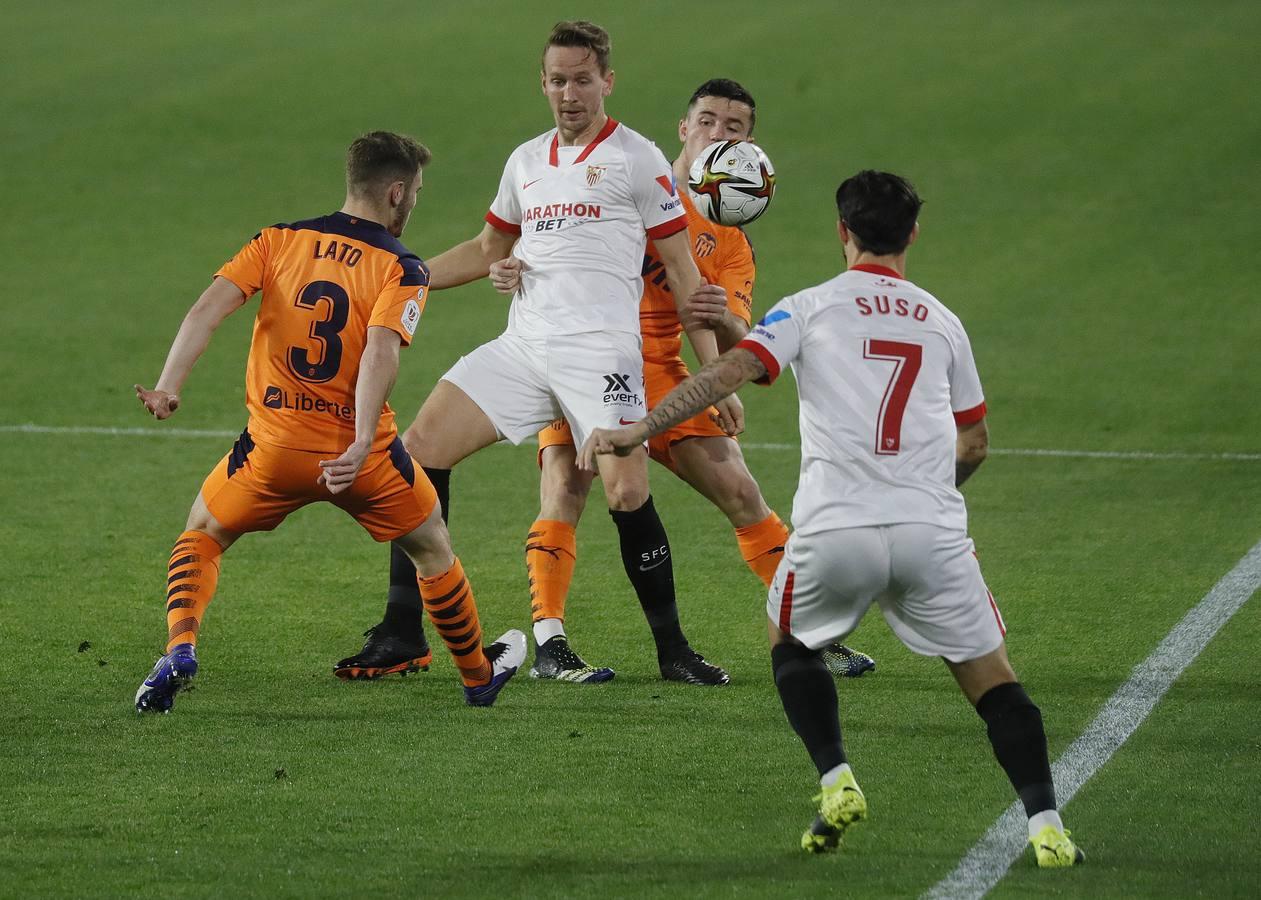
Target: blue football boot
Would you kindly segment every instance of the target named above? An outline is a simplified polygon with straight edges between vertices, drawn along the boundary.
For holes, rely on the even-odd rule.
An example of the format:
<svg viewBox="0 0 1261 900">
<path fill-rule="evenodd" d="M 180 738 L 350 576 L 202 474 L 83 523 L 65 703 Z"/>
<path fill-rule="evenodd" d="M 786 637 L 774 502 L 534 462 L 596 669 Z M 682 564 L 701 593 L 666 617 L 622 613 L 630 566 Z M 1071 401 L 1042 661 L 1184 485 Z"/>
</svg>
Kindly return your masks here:
<svg viewBox="0 0 1261 900">
<path fill-rule="evenodd" d="M 157 661 L 149 675 L 140 686 L 135 696 L 135 707 L 138 712 L 169 712 L 172 707 L 175 695 L 190 683 L 197 673 L 198 664 L 193 643 L 183 643 L 177 645 Z"/>
<path fill-rule="evenodd" d="M 525 660 L 527 645 L 526 638 L 523 632 L 517 629 L 511 629 L 503 634 L 493 643 L 484 648 L 484 652 L 492 667 L 492 675 L 488 684 L 472 687 L 464 686 L 466 703 L 471 706 L 488 706 L 492 705 L 501 689 L 518 670 Z"/>
</svg>

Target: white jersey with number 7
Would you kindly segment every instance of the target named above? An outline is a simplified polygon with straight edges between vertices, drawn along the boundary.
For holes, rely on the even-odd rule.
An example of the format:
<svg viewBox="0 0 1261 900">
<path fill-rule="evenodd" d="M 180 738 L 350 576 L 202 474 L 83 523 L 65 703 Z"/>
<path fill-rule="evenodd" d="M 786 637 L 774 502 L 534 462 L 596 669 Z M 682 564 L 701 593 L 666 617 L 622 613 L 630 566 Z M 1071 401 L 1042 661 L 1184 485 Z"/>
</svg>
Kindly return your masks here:
<svg viewBox="0 0 1261 900">
<path fill-rule="evenodd" d="M 801 471 L 791 519 L 796 532 L 805 535 L 841 528 L 919 522 L 967 531 L 965 500 L 954 486 L 957 425 L 973 424 L 985 415 L 984 398 L 967 334 L 958 318 L 938 300 L 889 268 L 859 265 L 822 284 L 779 301 L 738 345 L 758 355 L 773 382 L 785 365 L 791 366 L 800 395 Z"/>
</svg>

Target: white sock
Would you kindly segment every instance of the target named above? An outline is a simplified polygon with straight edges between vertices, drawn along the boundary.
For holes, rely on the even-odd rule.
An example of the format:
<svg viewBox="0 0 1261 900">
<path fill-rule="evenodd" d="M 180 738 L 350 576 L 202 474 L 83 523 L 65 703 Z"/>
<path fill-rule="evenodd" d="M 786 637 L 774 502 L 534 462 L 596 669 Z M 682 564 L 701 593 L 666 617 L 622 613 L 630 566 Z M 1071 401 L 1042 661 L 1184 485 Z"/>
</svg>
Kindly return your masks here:
<svg viewBox="0 0 1261 900">
<path fill-rule="evenodd" d="M 1032 838 L 1046 826 L 1051 825 L 1062 831 L 1064 826 L 1058 811 L 1054 809 L 1050 809 L 1036 814 L 1029 819 L 1028 828 L 1029 836 Z"/>
<path fill-rule="evenodd" d="M 852 771 L 848 763 L 842 763 L 822 775 L 820 779 L 821 785 L 825 787 L 831 786 L 837 783 L 843 773 Z"/>
<path fill-rule="evenodd" d="M 533 623 L 533 633 L 536 643 L 540 646 L 553 637 L 565 635 L 563 620 L 556 618 L 544 618 Z"/>
</svg>

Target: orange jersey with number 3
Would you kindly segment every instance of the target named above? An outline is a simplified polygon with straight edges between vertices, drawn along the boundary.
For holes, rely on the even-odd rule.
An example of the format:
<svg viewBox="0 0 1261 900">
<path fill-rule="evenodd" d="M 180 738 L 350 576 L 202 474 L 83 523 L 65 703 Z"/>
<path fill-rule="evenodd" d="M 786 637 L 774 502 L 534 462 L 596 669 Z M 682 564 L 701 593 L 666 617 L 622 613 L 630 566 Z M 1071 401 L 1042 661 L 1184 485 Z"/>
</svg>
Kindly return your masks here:
<svg viewBox="0 0 1261 900">
<path fill-rule="evenodd" d="M 741 229 L 713 223 L 697 211 L 685 191 L 679 191 L 688 220 L 688 235 L 694 259 L 701 274 L 708 283 L 721 285 L 726 289 L 729 310 L 747 323 L 751 323 L 752 294 L 755 271 L 754 255 L 747 237 Z M 643 271 L 644 289 L 639 310 L 644 360 L 668 361 L 680 357 L 682 348 L 682 329 L 673 295 L 667 283 L 664 266 L 651 242 L 647 246 Z"/>
<path fill-rule="evenodd" d="M 248 431 L 254 440 L 294 449 L 340 453 L 355 439 L 355 389 L 369 326 L 387 327 L 399 334 L 404 347 L 411 342 L 427 298 L 428 269 L 382 226 L 338 212 L 319 218 L 265 228 L 215 274 L 236 284 L 248 298 L 261 289 L 262 297 L 254 328 L 246 375 L 246 405 L 250 415 Z M 387 449 L 397 432 L 393 410 L 385 404 L 378 423 L 372 450 Z"/>
</svg>

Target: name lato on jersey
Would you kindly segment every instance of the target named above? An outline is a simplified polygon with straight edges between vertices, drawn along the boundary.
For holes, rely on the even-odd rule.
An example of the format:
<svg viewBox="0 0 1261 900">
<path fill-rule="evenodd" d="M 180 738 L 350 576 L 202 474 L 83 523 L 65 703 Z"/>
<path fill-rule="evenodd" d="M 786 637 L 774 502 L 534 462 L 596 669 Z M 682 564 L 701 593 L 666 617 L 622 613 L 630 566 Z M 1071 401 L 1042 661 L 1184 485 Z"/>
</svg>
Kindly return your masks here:
<svg viewBox="0 0 1261 900">
<path fill-rule="evenodd" d="M 339 242 L 335 240 L 328 240 L 326 244 L 318 238 L 314 245 L 313 259 L 330 259 L 344 264 L 348 267 L 353 267 L 359 262 L 363 255 L 361 250 L 345 242 Z"/>
<path fill-rule="evenodd" d="M 892 315 L 900 317 L 910 317 L 919 322 L 926 321 L 929 311 L 925 305 L 917 302 L 913 307 L 907 299 L 899 298 L 892 299 L 887 295 L 873 295 L 871 299 L 864 297 L 855 297 L 854 301 L 863 316 L 882 315 Z"/>
<path fill-rule="evenodd" d="M 558 203 L 524 209 L 521 226 L 523 232 L 529 231 L 538 232 L 560 230 L 570 218 L 584 220 L 599 219 L 601 215 L 601 208 L 598 204 L 578 203 Z"/>
</svg>

